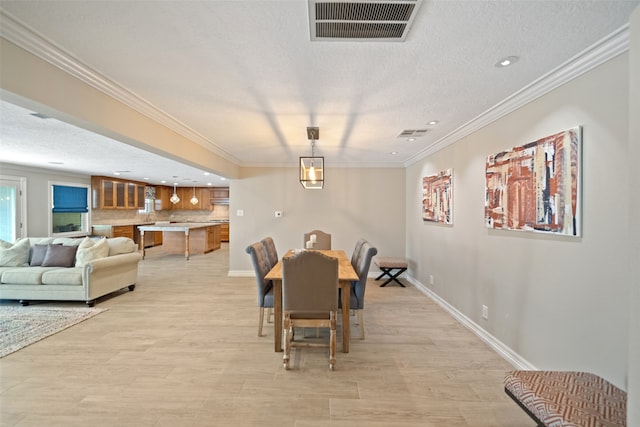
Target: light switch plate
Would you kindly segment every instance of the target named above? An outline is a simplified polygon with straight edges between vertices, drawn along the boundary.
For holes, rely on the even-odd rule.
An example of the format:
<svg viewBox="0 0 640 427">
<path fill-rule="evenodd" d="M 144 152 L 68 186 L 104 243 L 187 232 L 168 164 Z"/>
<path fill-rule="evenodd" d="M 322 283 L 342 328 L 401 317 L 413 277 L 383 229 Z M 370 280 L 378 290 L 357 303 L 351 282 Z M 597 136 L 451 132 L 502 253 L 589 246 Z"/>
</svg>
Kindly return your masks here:
<svg viewBox="0 0 640 427">
<path fill-rule="evenodd" d="M 244 210 L 242 209 L 238 209 L 237 212 L 237 216 L 239 217 L 243 217 L 244 215 Z"/>
</svg>

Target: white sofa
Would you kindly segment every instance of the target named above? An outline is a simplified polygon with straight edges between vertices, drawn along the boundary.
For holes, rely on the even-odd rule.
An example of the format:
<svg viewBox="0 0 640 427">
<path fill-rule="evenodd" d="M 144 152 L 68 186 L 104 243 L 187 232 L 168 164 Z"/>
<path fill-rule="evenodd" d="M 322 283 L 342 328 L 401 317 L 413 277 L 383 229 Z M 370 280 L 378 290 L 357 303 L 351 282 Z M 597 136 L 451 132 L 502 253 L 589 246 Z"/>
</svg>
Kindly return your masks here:
<svg viewBox="0 0 640 427">
<path fill-rule="evenodd" d="M 22 305 L 28 305 L 30 300 L 84 301 L 90 307 L 94 305 L 97 298 L 125 288 L 133 292 L 137 279 L 138 263 L 142 259 L 137 247 L 131 239 L 122 237 L 116 238 L 31 238 L 18 239 L 13 245 L 0 240 L 0 299 L 11 300 L 19 300 Z M 68 262 L 66 266 L 60 265 L 60 260 L 66 257 Z"/>
</svg>

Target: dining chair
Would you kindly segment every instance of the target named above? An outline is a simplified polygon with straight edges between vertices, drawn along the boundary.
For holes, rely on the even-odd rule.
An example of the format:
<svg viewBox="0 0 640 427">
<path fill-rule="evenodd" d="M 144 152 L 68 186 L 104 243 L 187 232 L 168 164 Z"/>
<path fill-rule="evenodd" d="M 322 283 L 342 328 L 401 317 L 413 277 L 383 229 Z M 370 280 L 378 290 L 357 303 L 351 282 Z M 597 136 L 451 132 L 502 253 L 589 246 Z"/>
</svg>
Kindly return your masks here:
<svg viewBox="0 0 640 427">
<path fill-rule="evenodd" d="M 354 267 L 359 279 L 351 283 L 350 304 L 350 308 L 356 312 L 357 318 L 356 322 L 360 327 L 360 339 L 365 339 L 364 324 L 364 319 L 363 312 L 367 278 L 372 258 L 377 254 L 377 248 L 373 247 L 369 242 L 365 241 L 361 246 L 360 253 L 357 263 Z M 341 309 L 341 300 L 339 300 L 339 305 Z"/>
<path fill-rule="evenodd" d="M 326 344 L 301 340 L 294 340 L 294 327 L 314 327 L 329 328 L 329 368 L 334 371 L 336 360 L 335 355 L 338 300 L 338 260 L 318 252 L 310 251 L 301 251 L 282 260 L 283 325 L 285 333 L 283 364 L 285 369 L 289 368 L 291 347 L 326 347 Z"/>
<path fill-rule="evenodd" d="M 367 241 L 363 238 L 359 238 L 361 239 L 358 239 L 355 245 L 354 250 L 352 254 L 351 261 L 352 266 L 355 268 L 358 262 L 361 252 L 362 245 Z"/>
<path fill-rule="evenodd" d="M 265 247 L 267 253 L 267 257 L 269 261 L 270 267 L 271 268 L 277 264 L 278 260 L 278 256 L 274 241 L 271 237 L 267 237 L 261 240 L 262 243 Z"/>
<path fill-rule="evenodd" d="M 311 249 L 324 250 L 331 250 L 331 234 L 324 232 L 320 230 L 314 230 L 304 234 L 303 248 L 306 248 L 306 243 L 310 240 L 312 235 L 316 235 L 316 241 L 313 245 Z"/>
<path fill-rule="evenodd" d="M 267 322 L 269 322 L 274 305 L 273 284 L 270 280 L 265 280 L 265 276 L 271 269 L 266 249 L 262 242 L 257 242 L 248 246 L 245 251 L 250 255 L 254 269 L 257 284 L 259 313 L 258 336 L 262 336 L 262 331 L 264 315 L 264 309 L 267 308 Z"/>
</svg>

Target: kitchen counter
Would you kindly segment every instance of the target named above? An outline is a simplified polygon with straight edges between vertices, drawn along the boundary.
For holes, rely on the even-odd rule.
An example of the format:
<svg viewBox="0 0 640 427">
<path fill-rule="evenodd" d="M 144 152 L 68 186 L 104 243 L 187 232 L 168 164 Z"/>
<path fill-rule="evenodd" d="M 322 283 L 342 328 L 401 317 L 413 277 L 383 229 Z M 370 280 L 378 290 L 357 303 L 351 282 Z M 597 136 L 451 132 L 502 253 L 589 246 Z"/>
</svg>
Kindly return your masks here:
<svg viewBox="0 0 640 427">
<path fill-rule="evenodd" d="M 187 261 L 191 254 L 204 254 L 220 248 L 221 225 L 209 222 L 202 223 L 192 222 L 185 223 L 165 223 L 139 226 L 137 227 L 140 232 L 141 241 L 144 241 L 144 233 L 150 231 L 163 233 L 163 249 L 169 253 L 180 253 L 184 252 Z M 140 244 L 143 255 L 143 260 L 145 255 L 145 249 L 143 244 Z"/>
</svg>

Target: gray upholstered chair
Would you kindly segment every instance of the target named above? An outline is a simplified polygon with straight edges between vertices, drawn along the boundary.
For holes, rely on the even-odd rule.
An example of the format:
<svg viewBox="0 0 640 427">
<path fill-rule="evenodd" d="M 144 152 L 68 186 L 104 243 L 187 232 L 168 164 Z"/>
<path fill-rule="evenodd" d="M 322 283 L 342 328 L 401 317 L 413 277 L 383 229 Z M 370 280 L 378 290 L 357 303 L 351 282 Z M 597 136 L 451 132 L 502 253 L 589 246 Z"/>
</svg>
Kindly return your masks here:
<svg viewBox="0 0 640 427">
<path fill-rule="evenodd" d="M 270 269 L 277 264 L 278 260 L 278 256 L 274 241 L 271 237 L 266 237 L 261 241 L 265 247 L 270 265 Z"/>
<path fill-rule="evenodd" d="M 257 242 L 247 246 L 246 251 L 251 257 L 256 277 L 258 296 L 259 315 L 258 336 L 262 336 L 262 330 L 264 315 L 264 309 L 268 308 L 267 321 L 269 321 L 274 304 L 273 283 L 269 280 L 265 280 L 265 276 L 272 268 L 269 263 L 268 254 L 262 242 Z"/>
<path fill-rule="evenodd" d="M 357 322 L 360 326 L 360 339 L 364 339 L 365 335 L 364 330 L 364 320 L 363 316 L 365 293 L 368 274 L 372 258 L 377 254 L 377 249 L 368 242 L 366 240 L 362 245 L 360 251 L 360 255 L 354 268 L 359 278 L 358 281 L 351 282 L 350 308 L 356 311 L 357 317 Z M 341 302 L 339 299 L 339 304 L 341 308 Z"/>
<path fill-rule="evenodd" d="M 332 371 L 335 366 L 336 330 L 338 302 L 338 260 L 318 252 L 310 251 L 300 251 L 292 256 L 284 258 L 282 262 L 283 312 L 283 327 L 285 332 L 283 364 L 286 370 L 289 366 L 291 347 L 326 347 L 326 344 L 314 342 L 294 341 L 294 327 L 318 327 L 329 328 L 330 333 L 329 348 L 329 366 Z"/>
<path fill-rule="evenodd" d="M 312 235 L 316 235 L 316 242 L 311 249 L 324 250 L 331 250 L 331 234 L 324 232 L 320 230 L 314 230 L 304 234 L 303 248 L 306 248 L 306 244 L 310 239 Z"/>
<path fill-rule="evenodd" d="M 361 252 L 362 245 L 366 242 L 366 239 L 362 238 L 360 238 L 356 243 L 351 259 L 351 263 L 354 268 L 356 268 Z"/>
</svg>

